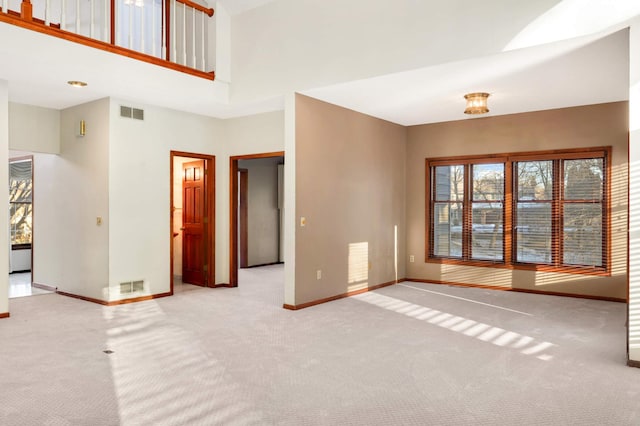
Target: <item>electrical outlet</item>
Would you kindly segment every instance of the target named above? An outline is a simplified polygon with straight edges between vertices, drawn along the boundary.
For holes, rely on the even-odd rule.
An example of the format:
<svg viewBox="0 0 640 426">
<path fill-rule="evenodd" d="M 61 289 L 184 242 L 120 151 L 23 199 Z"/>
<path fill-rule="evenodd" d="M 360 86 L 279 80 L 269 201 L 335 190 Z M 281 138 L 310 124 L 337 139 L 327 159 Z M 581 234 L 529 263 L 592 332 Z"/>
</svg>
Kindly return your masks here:
<svg viewBox="0 0 640 426">
<path fill-rule="evenodd" d="M 316 274 L 317 280 L 320 280 L 322 277 L 322 272 L 321 270 L 317 270 Z"/>
<path fill-rule="evenodd" d="M 410 255 L 409 257 L 409 261 L 412 263 L 415 262 L 415 258 L 414 255 Z"/>
</svg>

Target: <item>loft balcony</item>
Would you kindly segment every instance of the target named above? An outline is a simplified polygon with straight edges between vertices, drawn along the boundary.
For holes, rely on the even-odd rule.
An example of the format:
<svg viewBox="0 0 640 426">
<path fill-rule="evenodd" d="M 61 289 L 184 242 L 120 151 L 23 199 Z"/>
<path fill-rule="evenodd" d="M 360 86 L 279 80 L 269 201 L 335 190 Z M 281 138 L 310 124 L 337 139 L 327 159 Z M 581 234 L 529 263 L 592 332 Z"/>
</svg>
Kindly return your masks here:
<svg viewBox="0 0 640 426">
<path fill-rule="evenodd" d="M 210 80 L 216 79 L 213 67 L 215 52 L 209 42 L 211 33 L 215 35 L 214 10 L 194 1 L 187 0 L 0 0 L 0 21 L 67 40 Z"/>
</svg>

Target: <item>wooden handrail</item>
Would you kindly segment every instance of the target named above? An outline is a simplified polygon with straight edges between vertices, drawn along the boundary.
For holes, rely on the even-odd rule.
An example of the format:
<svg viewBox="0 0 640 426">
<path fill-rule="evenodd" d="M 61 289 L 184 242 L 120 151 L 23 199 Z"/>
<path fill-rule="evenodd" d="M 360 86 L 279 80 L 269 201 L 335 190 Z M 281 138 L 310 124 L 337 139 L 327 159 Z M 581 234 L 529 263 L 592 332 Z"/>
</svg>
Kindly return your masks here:
<svg viewBox="0 0 640 426">
<path fill-rule="evenodd" d="M 211 18 L 214 14 L 214 9 L 212 8 L 207 8 L 199 4 L 193 2 L 189 0 L 175 0 L 178 2 L 195 9 L 200 11 L 206 14 Z"/>
<path fill-rule="evenodd" d="M 7 10 L 6 13 L 7 14 L 14 17 L 22 19 L 20 14 L 22 13 L 11 10 Z M 46 25 L 45 21 L 36 17 L 32 17 L 32 21 L 42 25 Z M 60 29 L 60 24 L 58 23 L 51 23 L 48 25 L 54 28 Z M 3 12 L 2 8 L 0 6 L 0 12 Z"/>
<path fill-rule="evenodd" d="M 38 32 L 99 49 L 160 66 L 209 80 L 215 80 L 215 71 L 208 72 L 202 71 L 145 54 L 105 42 L 53 27 L 49 27 L 33 21 L 28 21 L 14 15 L 1 13 L 0 16 L 0 21 Z"/>
<path fill-rule="evenodd" d="M 110 4 L 111 18 L 107 28 L 108 40 L 102 41 L 61 29 L 61 24 L 50 23 L 48 27 L 43 20 L 33 16 L 33 6 L 30 0 L 22 0 L 20 12 L 9 10 L 4 11 L 0 7 L 0 22 L 6 22 L 26 28 L 58 37 L 103 50 L 109 51 L 144 61 L 211 80 L 215 80 L 215 73 L 196 70 L 194 50 L 194 68 L 179 64 L 171 56 L 171 44 L 170 31 L 166 31 L 166 52 L 165 60 L 116 45 L 116 33 L 115 0 L 103 0 Z M 205 7 L 190 0 L 172 0 L 199 11 L 211 17 L 214 15 L 214 9 Z M 164 25 L 170 26 L 171 13 L 170 0 L 166 0 L 165 7 Z M 203 48 L 202 52 L 203 56 L 202 61 L 205 61 Z"/>
</svg>

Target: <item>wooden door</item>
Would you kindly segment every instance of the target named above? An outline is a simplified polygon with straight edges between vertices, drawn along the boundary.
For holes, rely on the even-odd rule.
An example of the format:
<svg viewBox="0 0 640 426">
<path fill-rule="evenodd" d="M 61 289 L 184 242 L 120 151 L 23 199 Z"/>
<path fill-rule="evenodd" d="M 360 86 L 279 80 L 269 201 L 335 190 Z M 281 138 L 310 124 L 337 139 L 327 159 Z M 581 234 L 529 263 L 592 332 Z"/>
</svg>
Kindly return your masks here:
<svg viewBox="0 0 640 426">
<path fill-rule="evenodd" d="M 202 286 L 206 286 L 207 268 L 206 261 L 207 257 L 206 248 L 206 219 L 207 215 L 206 208 L 207 203 L 205 185 L 205 160 L 197 160 L 184 163 L 182 167 L 183 177 L 182 183 L 183 201 L 183 223 L 182 227 L 183 233 L 183 257 L 182 262 L 183 268 L 182 275 L 183 282 Z"/>
</svg>

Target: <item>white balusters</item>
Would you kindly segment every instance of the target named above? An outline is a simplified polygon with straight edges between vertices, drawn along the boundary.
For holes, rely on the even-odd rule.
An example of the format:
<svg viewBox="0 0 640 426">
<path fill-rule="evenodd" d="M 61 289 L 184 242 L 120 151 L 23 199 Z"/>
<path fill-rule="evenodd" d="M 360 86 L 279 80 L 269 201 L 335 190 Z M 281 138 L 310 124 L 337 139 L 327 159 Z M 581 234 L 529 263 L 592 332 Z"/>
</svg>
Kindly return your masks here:
<svg viewBox="0 0 640 426">
<path fill-rule="evenodd" d="M 140 18 L 140 47 L 139 52 L 144 53 L 145 51 L 145 33 L 144 29 L 145 15 L 145 4 L 144 0 L 141 0 L 139 4 Z"/>
<path fill-rule="evenodd" d="M 113 43 L 116 41 L 111 40 L 111 33 L 110 28 L 111 28 L 110 24 L 111 14 L 109 13 L 110 9 L 110 0 L 102 0 L 104 8 L 103 15 L 103 41 Z M 114 12 L 114 16 L 116 16 L 115 14 Z"/>
<path fill-rule="evenodd" d="M 60 25 L 60 29 L 65 30 L 66 30 L 66 0 L 61 0 L 61 10 Z"/>
<path fill-rule="evenodd" d="M 206 15 L 205 13 L 201 13 L 201 50 L 202 59 L 201 63 L 202 65 L 201 71 L 206 71 L 206 58 L 205 54 L 206 36 Z"/>
<path fill-rule="evenodd" d="M 196 69 L 197 68 L 196 57 L 196 9 L 192 8 L 192 68 Z"/>
<path fill-rule="evenodd" d="M 133 25 L 134 7 L 134 3 L 132 0 L 129 4 L 129 10 L 128 8 L 129 18 L 129 28 L 128 47 L 129 49 L 133 50 Z"/>
<path fill-rule="evenodd" d="M 173 5 L 171 17 L 173 22 L 170 28 L 172 39 L 171 45 L 173 49 L 173 55 L 171 56 L 171 60 L 176 63 L 178 62 L 177 51 L 177 39 L 176 35 L 177 31 L 176 24 L 177 16 L 176 18 L 177 13 L 177 9 L 176 0 L 172 0 L 172 5 Z"/>
<path fill-rule="evenodd" d="M 95 38 L 94 31 L 95 7 L 94 0 L 90 0 L 90 36 L 91 38 Z"/>
<path fill-rule="evenodd" d="M 166 18 L 165 8 L 167 3 L 163 1 L 161 4 L 162 24 L 162 35 L 161 33 L 162 39 L 161 43 L 162 45 L 162 49 L 161 56 L 162 54 L 162 59 L 167 59 L 167 50 L 166 39 L 167 35 L 166 31 L 166 23 L 167 25 Z"/>
<path fill-rule="evenodd" d="M 187 35 L 186 28 L 186 4 L 183 3 L 182 35 L 183 44 L 182 47 L 183 58 L 183 62 L 182 64 L 186 66 L 187 64 L 187 40 L 186 33 Z"/>
<path fill-rule="evenodd" d="M 44 20 L 47 27 L 50 25 L 50 0 L 46 0 L 45 5 L 45 18 Z"/>
<path fill-rule="evenodd" d="M 78 35 L 79 34 L 81 33 L 80 28 L 80 0 L 76 0 L 76 24 L 75 31 Z"/>
<path fill-rule="evenodd" d="M 152 40 L 151 44 L 152 46 L 152 50 L 151 54 L 156 57 L 156 8 L 155 3 L 156 2 L 152 1 L 151 14 L 152 18 L 151 20 L 152 25 L 151 32 Z"/>
<path fill-rule="evenodd" d="M 38 0 L 38 8 L 34 8 L 34 18 L 48 27 L 60 25 L 60 29 L 109 43 L 145 54 L 164 59 L 196 70 L 207 71 L 210 51 L 207 46 L 207 30 L 209 26 L 209 14 L 203 7 L 184 0 L 105 0 Z M 0 0 L 1 13 L 7 13 L 12 4 L 12 0 Z"/>
</svg>

